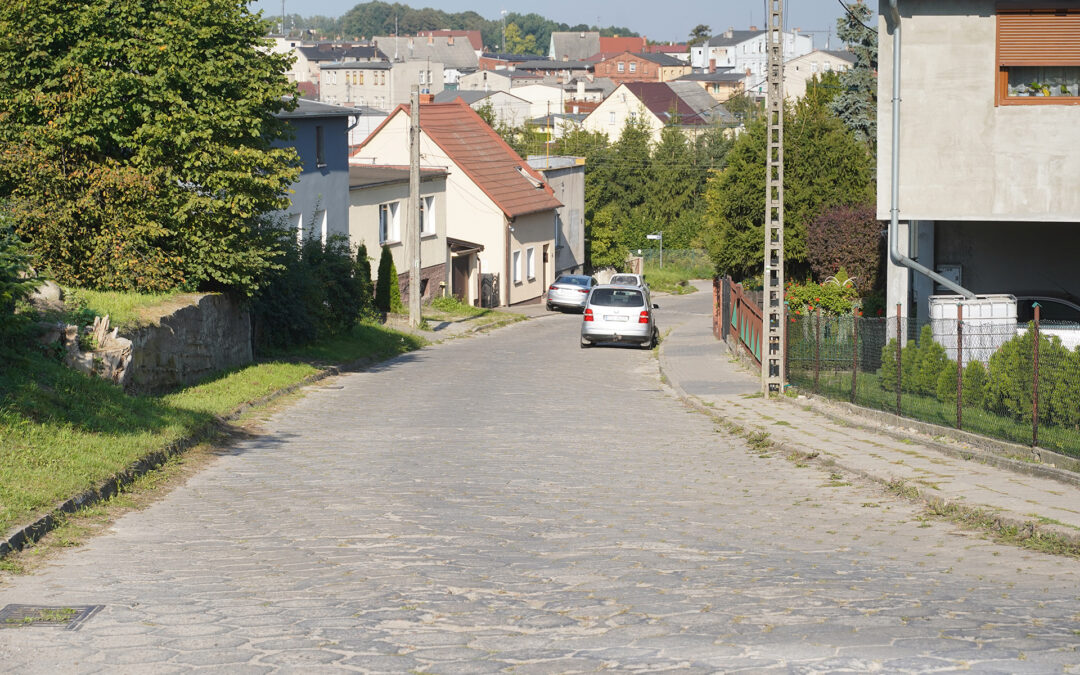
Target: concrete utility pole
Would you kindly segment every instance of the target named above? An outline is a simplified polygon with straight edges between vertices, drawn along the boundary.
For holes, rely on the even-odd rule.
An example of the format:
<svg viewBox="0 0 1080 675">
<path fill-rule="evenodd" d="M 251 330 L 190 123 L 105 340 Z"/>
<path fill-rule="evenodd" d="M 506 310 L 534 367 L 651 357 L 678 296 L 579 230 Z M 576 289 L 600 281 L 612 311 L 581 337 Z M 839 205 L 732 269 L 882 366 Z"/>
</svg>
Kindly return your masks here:
<svg viewBox="0 0 1080 675">
<path fill-rule="evenodd" d="M 409 280 L 409 325 L 417 328 L 421 322 L 421 218 L 420 185 L 420 129 L 419 122 L 420 112 L 419 85 L 411 85 L 410 126 L 410 162 L 409 185 L 409 216 L 407 220 L 410 225 L 405 250 L 410 263 Z"/>
<path fill-rule="evenodd" d="M 783 120 L 784 112 L 783 79 L 784 58 L 783 49 L 783 0 L 767 0 L 768 11 L 767 36 L 767 99 L 766 104 L 767 128 L 765 246 L 763 284 L 762 390 L 765 395 L 782 394 L 785 381 L 785 312 L 784 263 Z"/>
</svg>

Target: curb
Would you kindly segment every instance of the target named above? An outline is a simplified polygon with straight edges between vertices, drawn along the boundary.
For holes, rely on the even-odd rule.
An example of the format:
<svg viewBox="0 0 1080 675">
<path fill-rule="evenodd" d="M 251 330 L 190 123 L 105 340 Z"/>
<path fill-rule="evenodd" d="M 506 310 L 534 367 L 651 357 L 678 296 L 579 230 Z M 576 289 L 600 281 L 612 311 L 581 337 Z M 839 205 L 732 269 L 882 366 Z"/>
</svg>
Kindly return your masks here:
<svg viewBox="0 0 1080 675">
<path fill-rule="evenodd" d="M 1035 538 L 1045 534 L 1055 537 L 1074 547 L 1080 546 L 1080 533 L 1070 528 L 1000 514 L 998 508 L 986 505 L 971 506 L 930 494 L 909 482 L 881 476 L 859 468 L 850 467 L 833 457 L 813 460 L 824 466 L 835 467 L 847 473 L 875 483 L 885 488 L 890 488 L 898 484 L 905 488 L 897 497 L 940 511 L 948 510 L 961 516 L 976 516 L 992 514 L 994 531 L 1004 533 L 1011 529 L 1028 534 L 1027 538 Z M 726 421 L 716 410 L 707 406 L 697 397 L 686 393 L 678 383 L 668 376 L 671 367 L 665 367 L 667 360 L 662 342 L 659 348 L 658 366 L 663 380 L 685 404 L 719 422 Z M 1039 466 L 995 456 L 981 450 L 961 451 L 954 448 L 948 448 L 950 456 L 981 461 L 986 454 L 987 463 L 996 467 L 1031 475 L 1043 475 L 1029 470 Z M 820 457 L 818 451 L 798 443 L 780 442 L 773 446 L 777 452 L 798 452 L 810 457 Z M 1056 474 L 1068 474 L 1063 469 L 1040 467 L 1050 472 L 1044 476 L 1080 486 L 1080 476 L 1072 475 L 1065 477 Z M 931 441 L 923 443 L 934 450 L 941 450 L 947 446 Z M 861 425 L 854 425 L 877 433 L 886 433 L 885 430 Z M 815 412 L 835 421 L 838 418 L 813 408 Z M 886 434 L 898 438 L 909 438 L 902 434 L 895 432 Z M 856 406 L 850 407 L 856 410 L 864 410 Z"/>
<path fill-rule="evenodd" d="M 300 381 L 255 400 L 243 403 L 230 412 L 215 419 L 135 461 L 125 469 L 93 487 L 60 503 L 29 524 L 16 527 L 0 540 L 0 559 L 36 541 L 60 525 L 63 520 L 62 516 L 115 496 L 123 486 L 160 467 L 172 457 L 181 454 L 210 437 L 226 423 L 237 419 L 251 410 L 262 407 L 275 400 L 327 378 L 349 372 L 360 372 L 374 365 L 391 361 L 399 356 L 383 360 L 367 357 L 337 365 L 327 366 Z M 465 332 L 432 342 L 427 346 L 433 346 L 452 339 L 525 322 L 537 317 L 523 315 L 522 319 L 495 322 L 473 328 Z"/>
</svg>

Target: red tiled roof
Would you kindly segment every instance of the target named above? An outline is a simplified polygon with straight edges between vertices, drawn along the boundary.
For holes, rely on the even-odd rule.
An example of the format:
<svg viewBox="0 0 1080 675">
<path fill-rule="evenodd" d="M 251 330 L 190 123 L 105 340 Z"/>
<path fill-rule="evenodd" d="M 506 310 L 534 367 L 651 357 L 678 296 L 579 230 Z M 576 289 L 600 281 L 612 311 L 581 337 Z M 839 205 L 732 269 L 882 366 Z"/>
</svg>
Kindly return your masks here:
<svg viewBox="0 0 1080 675">
<path fill-rule="evenodd" d="M 652 45 L 648 45 L 641 51 L 649 53 L 665 53 L 669 54 L 680 53 L 688 53 L 688 48 L 686 44 L 676 44 L 672 45 L 666 44 L 654 44 Z"/>
<path fill-rule="evenodd" d="M 633 52 L 642 51 L 645 47 L 647 42 L 646 38 L 638 37 L 599 37 L 600 52 L 616 52 L 629 51 Z"/>
<path fill-rule="evenodd" d="M 558 208 L 562 206 L 540 174 L 536 172 L 472 109 L 459 100 L 453 102 L 421 105 L 420 127 L 502 211 L 509 218 Z M 400 105 L 368 138 L 373 137 L 397 114 L 409 115 L 409 105 Z M 540 187 L 535 186 L 523 173 L 540 183 Z"/>
<path fill-rule="evenodd" d="M 684 100 L 665 82 L 627 82 L 622 84 L 639 99 L 646 108 L 664 122 L 668 119 L 667 113 L 674 111 L 678 116 L 681 124 L 699 124 L 704 122 L 690 105 Z"/>
</svg>

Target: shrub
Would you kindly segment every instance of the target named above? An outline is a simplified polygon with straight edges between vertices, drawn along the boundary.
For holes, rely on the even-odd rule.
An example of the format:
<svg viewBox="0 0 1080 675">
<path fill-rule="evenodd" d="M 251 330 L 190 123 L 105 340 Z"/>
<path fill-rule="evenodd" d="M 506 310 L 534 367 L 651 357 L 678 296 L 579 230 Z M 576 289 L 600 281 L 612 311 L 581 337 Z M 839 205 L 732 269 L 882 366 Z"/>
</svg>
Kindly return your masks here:
<svg viewBox="0 0 1080 675">
<path fill-rule="evenodd" d="M 34 283 L 22 277 L 29 269 L 29 255 L 25 246 L 8 225 L 1 211 L 0 213 L 0 332 L 8 324 L 14 311 L 16 301 L 26 297 L 32 290 Z"/>
<path fill-rule="evenodd" d="M 375 288 L 375 305 L 377 310 L 384 313 L 400 313 L 404 311 L 401 298 L 396 267 L 389 247 L 383 246 L 379 264 L 378 273 Z"/>
<path fill-rule="evenodd" d="M 854 277 L 856 286 L 861 294 L 866 294 L 879 286 L 879 277 L 883 255 L 883 242 L 882 229 L 872 205 L 836 206 L 826 209 L 809 223 L 807 231 L 807 258 L 815 277 L 822 280 L 844 267 Z"/>
<path fill-rule="evenodd" d="M 957 362 L 949 360 L 944 368 L 940 371 L 936 386 L 936 395 L 939 400 L 946 403 L 955 402 L 956 397 L 957 375 Z"/>
<path fill-rule="evenodd" d="M 963 390 L 962 395 L 964 405 L 981 407 L 984 403 L 987 374 L 985 367 L 981 361 L 972 361 L 965 367 L 963 377 Z"/>
<path fill-rule="evenodd" d="M 841 283 L 828 282 L 819 284 L 811 283 L 802 284 L 792 283 L 788 284 L 785 296 L 789 309 L 796 313 L 814 313 L 819 307 L 823 315 L 836 316 L 852 313 L 859 298 L 854 286 Z"/>
<path fill-rule="evenodd" d="M 897 340 L 893 338 L 883 347 L 881 357 L 881 366 L 878 374 L 880 387 L 887 391 L 896 391 L 897 382 L 896 363 Z"/>
<path fill-rule="evenodd" d="M 923 395 L 933 396 L 937 395 L 939 375 L 948 367 L 950 362 L 943 346 L 933 339 L 933 333 L 930 325 L 924 325 L 921 331 L 911 389 L 915 393 Z M 955 376 L 955 364 L 952 370 Z"/>
<path fill-rule="evenodd" d="M 936 396 L 941 398 L 943 385 L 942 380 L 946 377 L 943 373 L 952 372 L 952 398 L 955 399 L 956 364 L 948 359 L 944 348 L 933 339 L 932 328 L 927 324 L 921 331 L 919 341 L 909 340 L 901 351 L 901 386 L 903 391 L 928 396 Z M 894 337 L 882 350 L 882 364 L 879 373 L 879 384 L 887 391 L 895 391 L 896 383 L 896 340 Z"/>
<path fill-rule="evenodd" d="M 361 303 L 360 314 L 362 318 L 373 318 L 375 314 L 374 287 L 371 278 L 371 264 L 365 244 L 361 243 L 356 250 L 354 274 L 358 284 L 357 288 Z"/>
<path fill-rule="evenodd" d="M 1032 421 L 1034 358 L 1034 334 L 1030 326 L 1027 331 L 1003 344 L 990 358 L 984 405 L 988 409 L 1027 423 Z M 1080 356 L 1064 347 L 1059 338 L 1040 335 L 1039 341 L 1040 359 L 1039 382 L 1039 421 L 1072 426 L 1080 424 L 1080 387 L 1076 387 L 1080 377 Z"/>
</svg>

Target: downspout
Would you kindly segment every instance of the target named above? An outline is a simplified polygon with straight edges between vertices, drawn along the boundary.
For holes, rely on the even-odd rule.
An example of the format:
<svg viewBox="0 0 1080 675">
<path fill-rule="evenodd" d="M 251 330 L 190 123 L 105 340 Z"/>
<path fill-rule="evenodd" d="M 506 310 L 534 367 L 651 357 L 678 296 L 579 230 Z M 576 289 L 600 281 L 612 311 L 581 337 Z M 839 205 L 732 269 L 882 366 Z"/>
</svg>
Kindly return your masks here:
<svg viewBox="0 0 1080 675">
<path fill-rule="evenodd" d="M 928 277 L 939 284 L 968 299 L 976 299 L 974 294 L 953 281 L 922 265 L 900 252 L 898 246 L 899 202 L 899 165 L 900 113 L 901 18 L 898 9 L 898 0 L 889 0 L 889 8 L 893 26 L 892 109 L 891 158 L 891 195 L 890 224 L 888 230 L 890 260 L 893 264 L 914 270 Z"/>
</svg>

